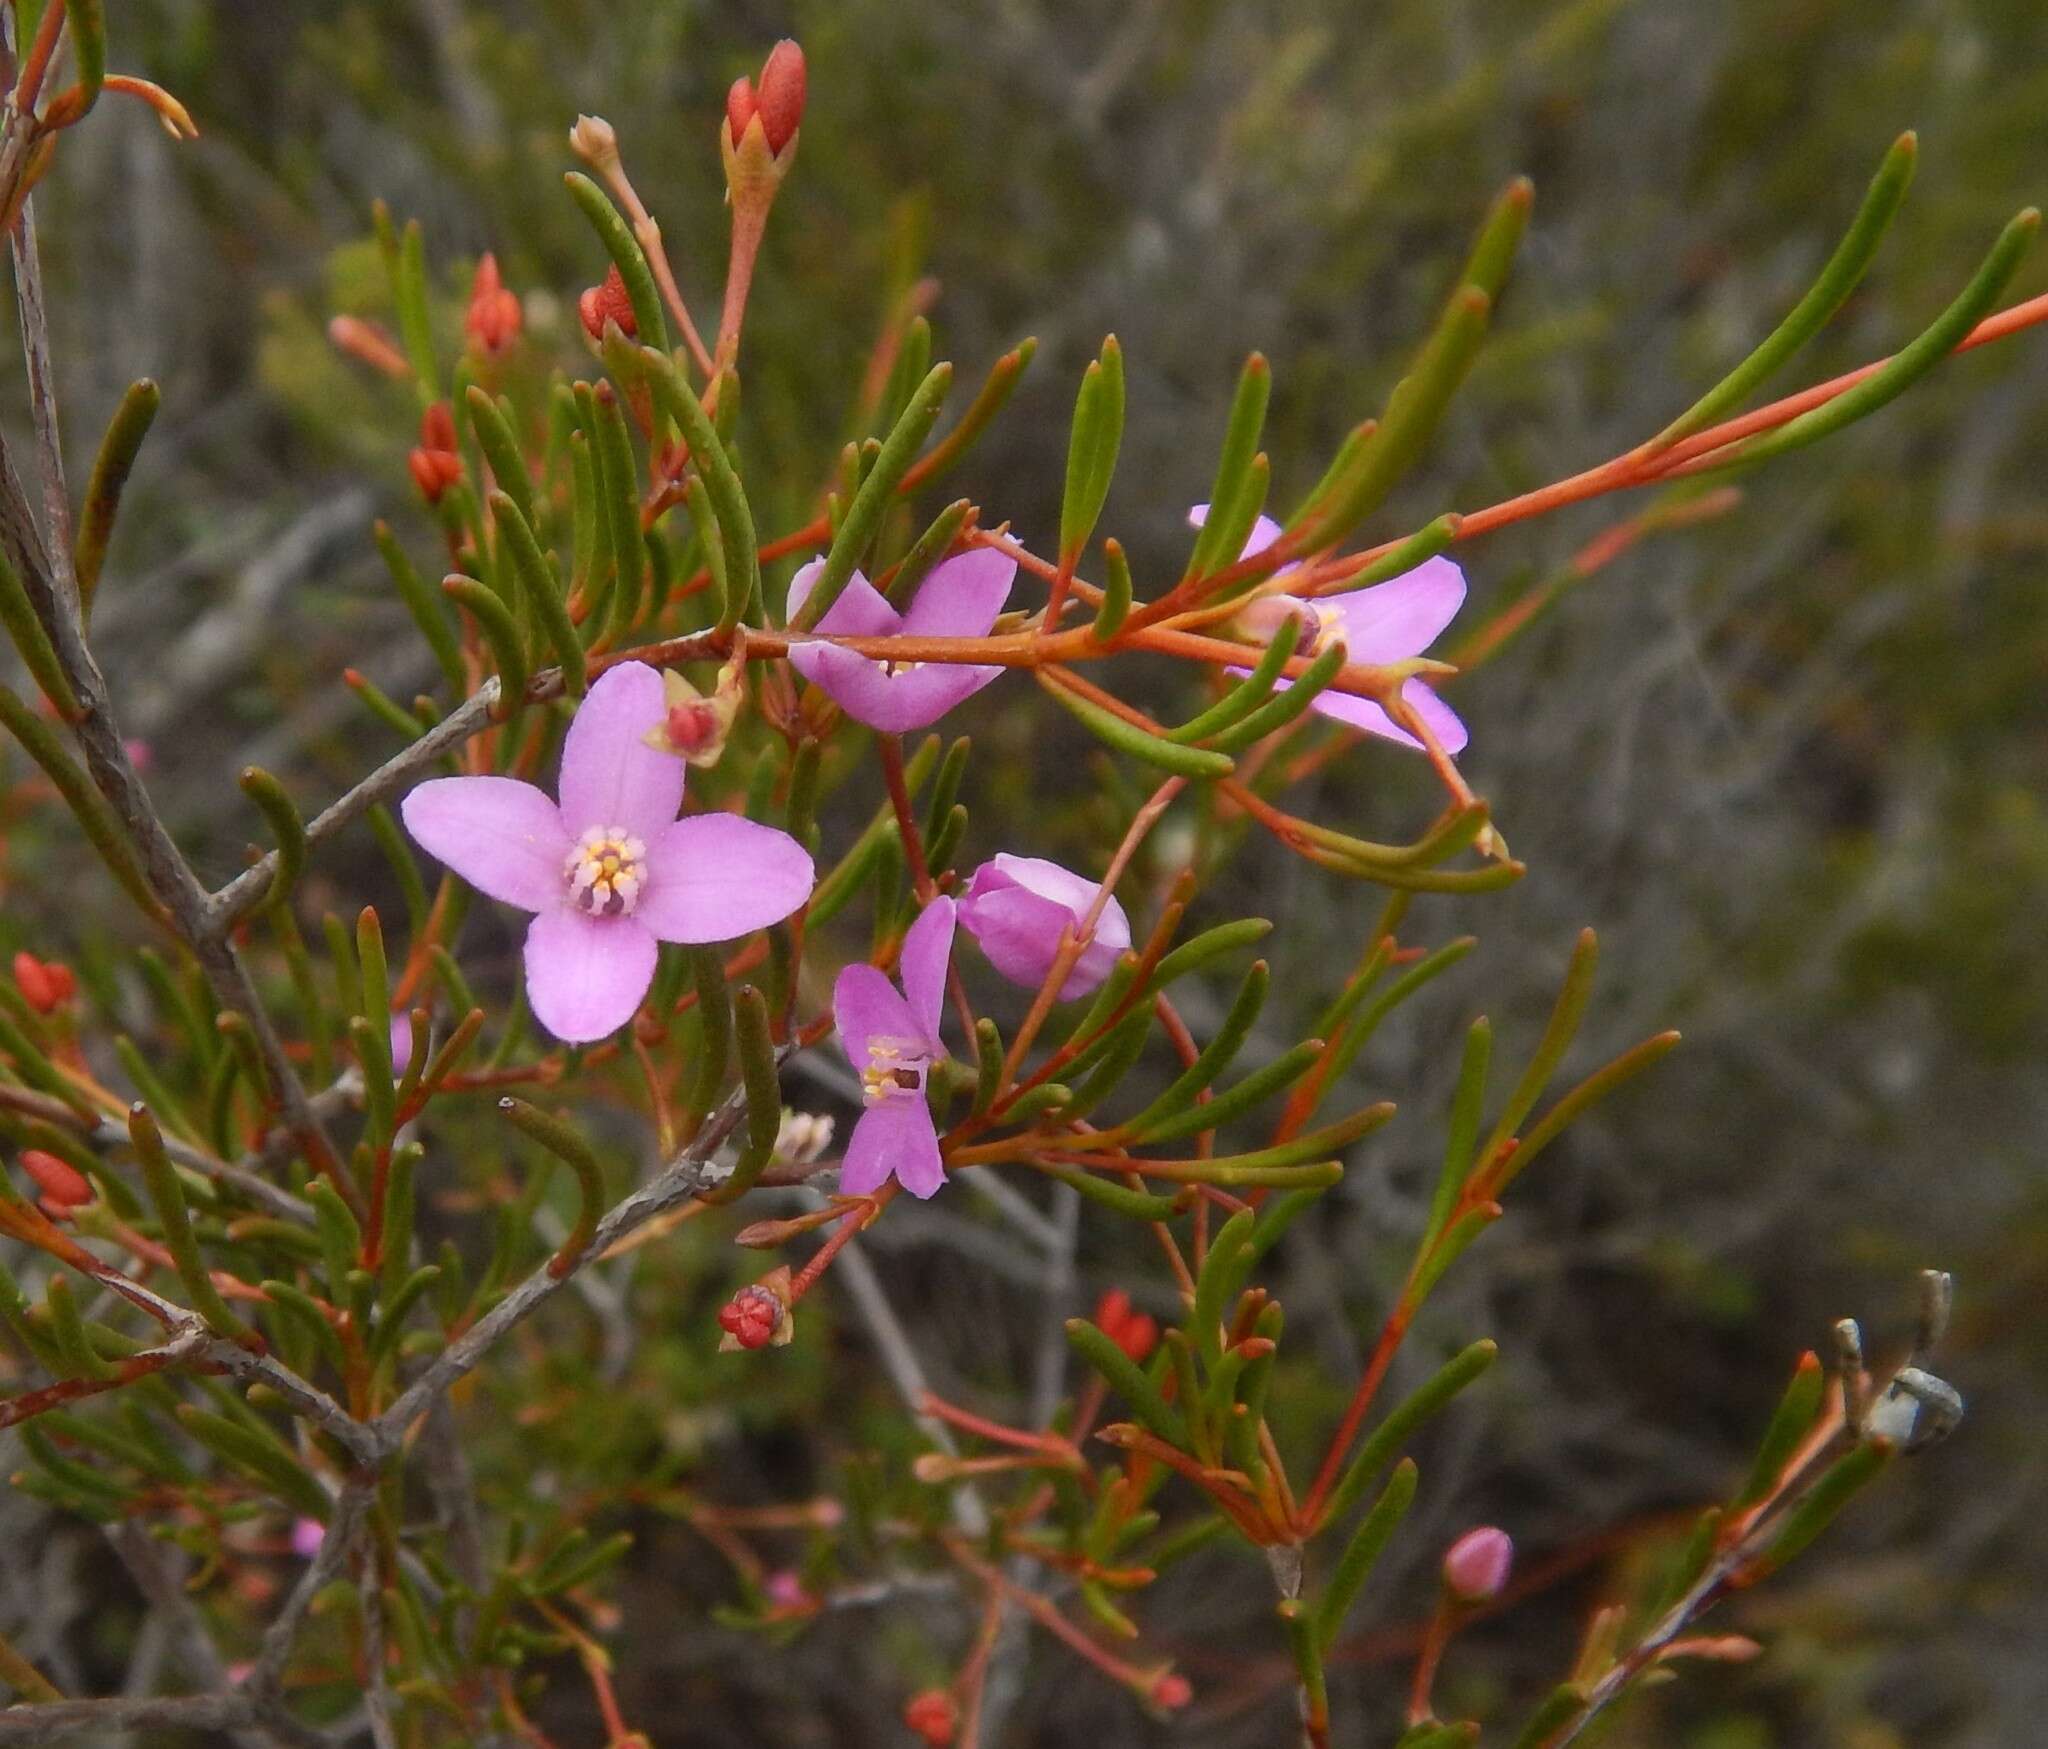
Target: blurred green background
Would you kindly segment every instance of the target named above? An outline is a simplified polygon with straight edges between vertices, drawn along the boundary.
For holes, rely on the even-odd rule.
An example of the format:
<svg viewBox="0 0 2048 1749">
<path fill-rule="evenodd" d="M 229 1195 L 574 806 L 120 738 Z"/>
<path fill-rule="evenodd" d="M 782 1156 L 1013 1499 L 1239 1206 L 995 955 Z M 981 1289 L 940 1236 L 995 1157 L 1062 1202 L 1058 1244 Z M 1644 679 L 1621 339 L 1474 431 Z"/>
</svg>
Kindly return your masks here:
<svg viewBox="0 0 2048 1749">
<path fill-rule="evenodd" d="M 913 278 L 933 276 L 939 350 L 971 377 L 1027 333 L 1040 357 L 958 488 L 1049 544 L 1075 377 L 1112 328 L 1130 360 L 1130 427 L 1107 519 L 1146 580 L 1177 566 L 1243 353 L 1272 358 L 1275 498 L 1306 489 L 1344 428 L 1378 404 L 1501 182 L 1531 173 L 1537 214 L 1488 355 L 1380 532 L 1508 496 L 1628 449 L 1739 358 L 1809 282 L 1897 130 L 1921 130 L 1920 182 L 1868 283 L 1777 392 L 1889 352 L 1933 317 L 2012 210 L 2048 192 L 2048 15 L 2032 0 L 1519 0 L 693 3 L 682 0 L 131 0 L 111 8 L 115 60 L 183 97 L 204 138 L 174 149 L 145 112 L 112 104 L 67 140 L 39 202 L 74 467 L 132 376 L 160 378 L 165 410 L 132 486 L 99 615 L 102 648 L 168 814 L 217 876 L 248 834 L 231 775 L 252 758 L 330 794 L 374 752 L 336 672 L 350 661 L 403 697 L 426 675 L 366 534 L 378 513 L 428 543 L 404 474 L 408 401 L 328 350 L 321 329 L 335 309 L 379 313 L 369 203 L 421 218 L 451 312 L 478 251 L 495 250 L 538 335 L 565 334 L 600 257 L 559 183 L 578 110 L 612 119 L 702 323 L 714 321 L 724 239 L 714 132 L 724 86 L 786 33 L 809 53 L 812 101 L 749 321 L 743 442 L 770 529 L 801 521 L 848 425 L 868 347 Z M 1605 944 L 1585 1061 L 1668 1023 L 1688 1041 L 1652 1081 L 1562 1146 L 1429 1318 L 1424 1349 L 1492 1331 L 1508 1350 L 1492 1381 L 1424 1444 L 1425 1495 L 1372 1625 L 1396 1630 L 1426 1606 L 1430 1552 L 1490 1516 L 1540 1562 L 1725 1490 L 1795 1355 L 1853 1311 L 1886 1353 L 1905 1340 L 1915 1266 L 1954 1268 L 1961 1306 L 1947 1368 L 1972 1404 L 1959 1438 L 1909 1465 L 1787 1579 L 1724 1613 L 1770 1646 L 1754 1666 L 1696 1671 L 1638 1708 L 1609 1741 L 1716 1749 L 2032 1743 L 2048 1706 L 2044 1120 L 2048 1115 L 2048 499 L 2048 336 L 1975 351 L 1870 424 L 1755 477 L 1730 515 L 1631 552 L 1453 695 L 1474 729 L 1465 769 L 1533 873 L 1508 895 L 1416 909 L 1437 940 L 1471 928 L 1482 948 L 1366 1056 L 1354 1091 L 1408 1108 L 1284 1260 L 1279 1284 L 1304 1363 L 1288 1390 L 1303 1436 L 1353 1370 L 1416 1220 L 1457 1034 L 1477 1011 L 1526 1044 L 1582 922 Z M 895 1744 L 902 1696 L 957 1660 L 968 1626 L 929 1600 L 829 1619 L 780 1652 L 703 1621 L 729 1583 L 691 1538 L 648 1526 L 633 1560 L 614 1644 L 625 1713 L 660 1744 Z M 1170 1734 L 1040 1643 L 1003 1699 L 1003 1744 L 1281 1742 L 1291 1702 L 1256 1569 L 1221 1553 L 1143 1599 L 1139 1617 L 1194 1677 L 1198 1700 Z M 1018 1412 L 1042 1307 L 939 1208 L 876 1234 L 877 1261 L 941 1391 L 994 1413 Z M 843 1405 L 888 1400 L 858 1328 L 823 1307 L 759 1401 L 703 1432 L 708 1497 L 778 1498 L 873 1430 Z M 1084 860 L 1095 821 L 1063 799 L 1069 743 L 1017 691 L 961 713 L 984 752 L 982 817 L 1037 818 L 1041 849 Z M 1217 902 L 1282 918 L 1273 968 L 1299 1022 L 1370 919 L 1355 893 L 1254 850 Z M 1493 1710 L 1554 1680 L 1599 1582 L 1591 1563 L 1484 1629 L 1445 1675 L 1448 1701 Z M 74 1649 L 89 1612 L 134 1613 L 102 1559 L 12 1501 L 0 1618 Z M 1622 510 L 1608 501 L 1464 547 L 1475 615 L 1553 571 Z M 1312 812 L 1382 838 L 1413 830 L 1427 793 L 1399 755 L 1370 748 L 1323 772 Z M 57 843 L 19 832 L 7 845 L 6 938 L 60 946 L 81 927 Z M 1334 1685 L 1343 1742 L 1383 1742 L 1406 1674 L 1369 1631 Z M 755 1372 L 704 1371 L 709 1291 L 654 1365 L 692 1402 L 754 1389 Z M 1159 1291 L 1136 1239 L 1091 1236 L 1070 1311 L 1113 1281 Z M 563 1744 L 597 1740 L 578 1682 L 540 1716 Z M 330 878 L 356 894 L 383 878 L 366 841 Z M 0 389 L 11 438 L 23 423 L 19 354 L 7 348 Z M 532 1485 L 579 1485 L 570 1441 Z M 485 1468 L 538 1462 L 510 1443 Z"/>
</svg>

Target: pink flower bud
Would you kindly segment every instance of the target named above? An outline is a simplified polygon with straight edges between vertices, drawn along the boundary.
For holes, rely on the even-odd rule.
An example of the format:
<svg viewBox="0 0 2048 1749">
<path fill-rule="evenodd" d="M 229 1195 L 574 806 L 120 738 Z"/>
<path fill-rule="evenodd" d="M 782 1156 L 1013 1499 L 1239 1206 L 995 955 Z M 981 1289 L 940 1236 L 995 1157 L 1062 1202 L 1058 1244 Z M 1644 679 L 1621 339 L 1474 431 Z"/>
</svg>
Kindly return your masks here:
<svg viewBox="0 0 2048 1749">
<path fill-rule="evenodd" d="M 308 1517 L 299 1517 L 293 1523 L 290 1539 L 292 1552 L 301 1559 L 310 1560 L 316 1556 L 324 1543 L 326 1529 L 318 1521 Z"/>
<path fill-rule="evenodd" d="M 1063 933 L 1078 929 L 1095 901 L 1098 883 L 1044 859 L 1000 854 L 975 870 L 959 906 L 959 919 L 1003 977 L 1029 988 L 1040 985 L 1052 969 Z M 1057 995 L 1069 1001 L 1098 988 L 1132 940 L 1128 920 L 1120 904 L 1111 897 L 1096 920 L 1091 939 L 1076 958 Z"/>
<path fill-rule="evenodd" d="M 807 1609 L 814 1601 L 796 1572 L 788 1569 L 780 1569 L 768 1575 L 763 1589 L 771 1605 L 779 1610 L 794 1611 Z"/>
<path fill-rule="evenodd" d="M 1486 1525 L 1467 1532 L 1451 1545 L 1442 1560 L 1442 1579 L 1447 1592 L 1458 1602 L 1472 1604 L 1488 1601 L 1498 1596 L 1507 1584 L 1513 1560 L 1513 1543 L 1505 1531 Z"/>
</svg>

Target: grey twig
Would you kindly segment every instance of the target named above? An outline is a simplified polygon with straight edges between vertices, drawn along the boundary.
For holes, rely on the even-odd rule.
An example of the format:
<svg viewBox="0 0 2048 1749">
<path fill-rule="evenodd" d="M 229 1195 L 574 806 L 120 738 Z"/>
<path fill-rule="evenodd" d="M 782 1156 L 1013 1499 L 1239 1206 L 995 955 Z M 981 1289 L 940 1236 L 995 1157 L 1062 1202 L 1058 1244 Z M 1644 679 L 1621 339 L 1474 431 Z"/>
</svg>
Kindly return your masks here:
<svg viewBox="0 0 2048 1749">
<path fill-rule="evenodd" d="M 0 1744 L 43 1745 L 128 1730 L 204 1730 L 234 1732 L 253 1723 L 257 1711 L 245 1695 L 227 1692 L 173 1697 L 80 1699 L 36 1705 L 13 1705 L 0 1710 Z"/>
<path fill-rule="evenodd" d="M 567 1284 L 570 1274 L 557 1275 L 546 1263 L 534 1271 L 463 1334 L 440 1353 L 368 1429 L 386 1450 L 391 1450 L 436 1398 L 473 1369 L 504 1334 Z M 688 1147 L 676 1155 L 650 1183 L 620 1201 L 599 1221 L 584 1259 L 600 1258 L 614 1243 L 650 1220 L 689 1199 L 702 1186 L 710 1158 L 746 1115 L 745 1089 L 735 1087 Z M 784 1059 L 795 1047 L 783 1047 Z"/>
</svg>

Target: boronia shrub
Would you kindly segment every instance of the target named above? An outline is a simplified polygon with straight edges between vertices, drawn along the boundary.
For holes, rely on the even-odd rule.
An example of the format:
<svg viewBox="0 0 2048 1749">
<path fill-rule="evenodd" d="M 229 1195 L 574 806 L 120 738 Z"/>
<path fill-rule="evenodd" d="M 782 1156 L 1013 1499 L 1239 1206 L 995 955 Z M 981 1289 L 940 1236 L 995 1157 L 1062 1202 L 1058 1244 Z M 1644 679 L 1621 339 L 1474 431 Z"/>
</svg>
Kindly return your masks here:
<svg viewBox="0 0 2048 1749">
<path fill-rule="evenodd" d="M 1270 370 L 1247 360 L 1179 572 L 1141 578 L 1100 525 L 1123 431 L 1125 363 L 1110 337 L 1077 385 L 1057 528 L 1047 538 L 940 484 L 1001 411 L 1034 352 L 1026 339 L 960 392 L 922 313 L 892 323 L 867 367 L 861 421 L 820 492 L 785 479 L 742 411 L 749 289 L 811 95 L 801 49 L 783 41 L 710 118 L 730 202 L 729 262 L 717 316 L 700 326 L 612 127 L 592 116 L 567 129 L 565 195 L 589 222 L 591 282 L 546 336 L 489 254 L 452 299 L 419 226 L 374 214 L 394 322 L 338 311 L 330 339 L 401 405 L 419 525 L 374 532 L 435 681 L 409 703 L 350 670 L 369 750 L 351 787 L 317 804 L 252 764 L 238 780 L 271 845 L 216 885 L 172 841 L 93 652 L 93 610 L 124 483 L 160 400 L 137 382 L 76 491 L 59 442 L 30 189 L 100 101 L 142 100 L 180 137 L 194 122 L 167 92 L 109 71 L 99 0 L 19 0 L 1 154 L 33 452 L 0 454 L 0 605 L 26 677 L 1 689 L 12 813 L 50 818 L 83 893 L 96 863 L 126 912 L 117 955 L 39 941 L 0 983 L 4 1364 L 18 1488 L 103 1526 L 146 1596 L 170 1600 L 187 1630 L 174 1693 L 72 1698 L 2 1644 L 0 1742 L 174 1726 L 288 1744 L 540 1741 L 529 1716 L 546 1681 L 587 1681 L 613 1747 L 646 1740 L 619 1711 L 605 1647 L 629 1509 L 654 1506 L 692 1525 L 730 1565 L 726 1592 L 678 1606 L 784 1638 L 841 1604 L 944 1595 L 926 1675 L 901 1675 L 902 1731 L 929 1744 L 975 1743 L 998 1640 L 1025 1631 L 1162 1719 L 1200 1702 L 1201 1682 L 1158 1649 L 1145 1593 L 1170 1565 L 1223 1540 L 1252 1550 L 1308 1744 L 1332 1740 L 1324 1666 L 1425 1481 L 1405 1447 L 1457 1398 L 1481 1416 L 1496 1344 L 1474 1333 L 1394 1401 L 1388 1377 L 1446 1272 L 1481 1268 L 1517 1182 L 1580 1115 L 1654 1069 L 1676 1034 L 1565 1071 L 1595 987 L 1595 936 L 1583 933 L 1541 1036 L 1495 1048 L 1484 1017 L 1467 1029 L 1448 1111 L 1402 1114 L 1442 1142 L 1405 1278 L 1311 1436 L 1266 1414 L 1288 1327 L 1265 1264 L 1397 1116 L 1393 1102 L 1331 1109 L 1374 1032 L 1467 953 L 1439 924 L 1514 882 L 1513 809 L 1467 784 L 1459 704 L 1563 590 L 1632 542 L 1736 506 L 1727 483 L 1875 412 L 1953 354 L 2048 319 L 2048 300 L 1997 307 L 2038 221 L 2022 212 L 1926 330 L 1860 372 L 1751 405 L 1859 284 L 1908 186 L 1917 146 L 1898 140 L 1813 288 L 1727 376 L 1630 451 L 1504 503 L 1389 530 L 1381 507 L 1417 465 L 1482 346 L 1533 206 L 1525 180 L 1500 193 L 1384 408 L 1355 426 L 1306 491 L 1279 495 L 1262 437 Z M 1441 1551 L 1439 1591 L 1400 1695 L 1406 1749 L 1580 1742 L 1639 1681 L 1759 1649 L 1706 1623 L 1714 1605 L 1799 1557 L 1854 1495 L 1959 1419 L 1961 1400 L 1929 1367 L 1951 1288 L 1930 1270 L 1912 1352 L 1868 1361 L 1852 1320 L 1799 1356 L 1747 1473 L 1592 1617 L 1570 1666 L 1482 1722 L 1439 1715 L 1436 1677 L 1464 1628 L 1518 1595 L 1512 1526 L 1474 1526 Z M 854 1242 L 911 1200 L 970 1201 L 999 1246 L 1071 1256 L 1075 1215 L 1126 1285 L 1074 1318 L 1042 1414 L 1004 1422 L 929 1388 L 915 1320 L 892 1307 Z M 728 1502 L 698 1440 L 662 1432 L 668 1411 L 747 1415 L 821 1389 L 806 1302 L 844 1292 L 900 1395 L 901 1433 L 782 1506 Z M 1474 543 L 1565 505 L 1635 494 L 1573 570 L 1482 618 L 1466 607 Z M 1262 839 L 1329 876 L 1329 905 L 1239 918 L 1217 907 L 1218 875 Z M 1373 824 L 1313 817 L 1311 777 L 1338 759 L 1424 773 L 1435 803 Z M 1313 934 L 1328 980 L 1285 1004 L 1317 1018 L 1297 1043 L 1260 1030 L 1272 930 Z M 401 905 L 314 916 L 309 874 L 335 847 L 377 845 Z M 952 720 L 971 700 L 1038 725 L 1021 745 L 1084 749 L 993 780 Z M 1035 803 L 1085 784 L 1113 829 L 1096 845 L 1051 841 Z M 755 505 L 796 492 L 817 507 L 799 527 L 768 526 Z"/>
</svg>

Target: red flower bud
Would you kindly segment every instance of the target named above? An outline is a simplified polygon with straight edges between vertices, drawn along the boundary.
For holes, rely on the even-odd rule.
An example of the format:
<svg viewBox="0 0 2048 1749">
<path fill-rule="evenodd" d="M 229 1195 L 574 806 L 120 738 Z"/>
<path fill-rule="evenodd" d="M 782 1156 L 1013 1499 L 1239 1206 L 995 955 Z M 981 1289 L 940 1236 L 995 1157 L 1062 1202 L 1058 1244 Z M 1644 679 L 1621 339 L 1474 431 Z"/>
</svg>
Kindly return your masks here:
<svg viewBox="0 0 2048 1749">
<path fill-rule="evenodd" d="M 1458 1602 L 1470 1604 L 1488 1601 L 1498 1596 L 1507 1584 L 1513 1560 L 1513 1545 L 1507 1533 L 1489 1525 L 1466 1532 L 1447 1550 L 1442 1563 L 1442 1579 L 1447 1592 Z"/>
<path fill-rule="evenodd" d="M 718 1312 L 718 1321 L 722 1329 L 743 1349 L 758 1349 L 771 1341 L 782 1319 L 784 1310 L 781 1300 L 768 1289 L 756 1284 L 741 1290 Z"/>
<path fill-rule="evenodd" d="M 1093 1320 L 1135 1364 L 1147 1359 L 1158 1343 L 1158 1325 L 1151 1315 L 1134 1311 L 1129 1295 L 1123 1289 L 1111 1289 L 1099 1299 Z"/>
<path fill-rule="evenodd" d="M 430 505 L 437 504 L 448 489 L 463 477 L 463 467 L 460 455 L 451 450 L 415 448 L 408 456 L 408 467 L 415 484 Z"/>
<path fill-rule="evenodd" d="M 21 1151 L 20 1162 L 24 1170 L 37 1186 L 47 1211 L 55 1215 L 67 1214 L 72 1210 L 93 1200 L 95 1193 L 89 1181 L 66 1161 L 45 1151 L 31 1148 Z"/>
<path fill-rule="evenodd" d="M 774 46 L 764 63 L 755 98 L 769 149 L 779 156 L 802 123 L 807 94 L 807 69 L 803 51 L 793 39 L 783 39 Z"/>
<path fill-rule="evenodd" d="M 905 1707 L 903 1718 L 907 1727 L 933 1749 L 943 1749 L 954 1741 L 958 1723 L 958 1707 L 951 1694 L 944 1690 L 935 1688 L 923 1691 L 913 1697 Z"/>
<path fill-rule="evenodd" d="M 518 296 L 505 288 L 493 253 L 485 253 L 478 262 L 465 321 L 465 331 L 484 353 L 494 355 L 503 351 L 518 338 L 523 326 L 523 309 Z"/>
<path fill-rule="evenodd" d="M 24 999 L 39 1014 L 50 1015 L 76 993 L 76 980 L 69 968 L 57 962 L 42 962 L 26 951 L 16 953 L 11 964 L 14 979 Z"/>
<path fill-rule="evenodd" d="M 454 452 L 458 446 L 451 407 L 444 401 L 437 401 L 428 406 L 422 415 L 419 441 L 421 447 L 430 450 Z"/>
<path fill-rule="evenodd" d="M 637 336 L 637 322 L 618 267 L 614 263 L 600 285 L 585 290 L 579 297 L 578 308 L 582 324 L 593 341 L 602 342 L 607 321 L 615 322 L 628 338 Z"/>
<path fill-rule="evenodd" d="M 1177 1710 L 1187 1705 L 1192 1697 L 1192 1688 L 1186 1677 L 1170 1672 L 1161 1676 L 1153 1686 L 1151 1697 L 1155 1704 L 1167 1710 Z"/>
</svg>

